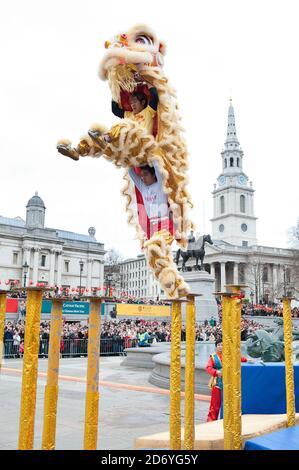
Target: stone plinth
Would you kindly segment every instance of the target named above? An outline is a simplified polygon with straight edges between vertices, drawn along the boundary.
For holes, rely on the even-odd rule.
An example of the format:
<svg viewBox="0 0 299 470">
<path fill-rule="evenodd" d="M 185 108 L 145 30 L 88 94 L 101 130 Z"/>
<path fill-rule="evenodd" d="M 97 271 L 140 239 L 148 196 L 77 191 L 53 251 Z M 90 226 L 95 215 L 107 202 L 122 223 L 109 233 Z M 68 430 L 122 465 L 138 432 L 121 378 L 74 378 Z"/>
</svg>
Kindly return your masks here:
<svg viewBox="0 0 299 470">
<path fill-rule="evenodd" d="M 197 294 L 201 294 L 201 297 L 196 297 L 195 301 L 196 305 L 196 322 L 202 323 L 205 319 L 209 320 L 212 316 L 218 321 L 218 311 L 217 304 L 215 298 L 215 278 L 211 276 L 208 272 L 204 271 L 193 271 L 191 272 L 181 272 L 185 280 L 188 284 L 191 290 L 191 293 Z M 185 306 L 182 307 L 183 315 L 183 320 L 185 320 Z"/>
</svg>

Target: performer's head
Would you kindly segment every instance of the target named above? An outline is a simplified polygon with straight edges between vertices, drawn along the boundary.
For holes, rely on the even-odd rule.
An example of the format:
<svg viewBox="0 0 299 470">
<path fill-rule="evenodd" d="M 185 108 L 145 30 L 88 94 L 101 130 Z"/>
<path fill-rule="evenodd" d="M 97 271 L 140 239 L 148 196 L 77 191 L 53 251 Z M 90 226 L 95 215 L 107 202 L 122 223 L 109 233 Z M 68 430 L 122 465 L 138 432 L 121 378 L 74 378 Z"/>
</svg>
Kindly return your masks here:
<svg viewBox="0 0 299 470">
<path fill-rule="evenodd" d="M 140 174 L 141 179 L 146 186 L 149 186 L 154 183 L 158 181 L 157 180 L 154 167 L 148 166 L 150 165 L 147 165 L 140 167 L 141 171 L 141 176 Z"/>
<path fill-rule="evenodd" d="M 148 102 L 147 98 L 145 94 L 141 92 L 135 92 L 130 95 L 130 103 L 133 113 L 136 114 L 140 113 L 141 111 L 147 107 L 148 103 Z"/>
<path fill-rule="evenodd" d="M 222 338 L 220 337 L 218 337 L 215 341 L 216 352 L 222 353 Z"/>
</svg>

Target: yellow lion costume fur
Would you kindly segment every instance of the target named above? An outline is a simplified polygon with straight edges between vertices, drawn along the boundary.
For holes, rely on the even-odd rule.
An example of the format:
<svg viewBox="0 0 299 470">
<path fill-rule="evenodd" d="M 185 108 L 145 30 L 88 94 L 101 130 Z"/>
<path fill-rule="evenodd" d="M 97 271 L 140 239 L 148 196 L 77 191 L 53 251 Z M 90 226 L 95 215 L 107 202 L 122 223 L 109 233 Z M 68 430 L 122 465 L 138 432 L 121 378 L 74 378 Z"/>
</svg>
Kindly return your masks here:
<svg viewBox="0 0 299 470">
<path fill-rule="evenodd" d="M 110 42 L 104 43 L 107 51 L 100 65 L 99 73 L 101 80 L 108 80 L 113 100 L 120 104 L 122 93 L 133 93 L 136 88 L 136 82 L 134 77 L 136 73 L 156 88 L 159 98 L 157 112 L 157 130 L 155 136 L 149 134 L 135 120 L 124 118 L 109 131 L 115 137 L 103 147 L 97 139 L 89 136 L 101 136 L 105 131 L 103 126 L 95 125 L 89 130 L 89 135 L 82 137 L 77 147 L 73 147 L 70 141 L 64 140 L 59 142 L 57 147 L 59 152 L 76 160 L 80 157 L 103 157 L 107 160 L 124 169 L 125 185 L 122 192 L 126 199 L 126 208 L 129 223 L 134 225 L 149 265 L 170 299 L 188 295 L 189 288 L 178 271 L 172 257 L 171 244 L 174 238 L 183 250 L 187 248 L 187 233 L 194 228 L 189 216 L 189 210 L 192 206 L 191 200 L 186 188 L 187 182 L 186 171 L 188 167 L 186 143 L 182 137 L 182 130 L 175 100 L 175 92 L 169 85 L 162 69 L 166 47 L 148 27 L 143 25 L 134 27 L 125 33 L 117 36 Z M 149 238 L 139 223 L 134 185 L 128 173 L 128 169 L 147 165 L 152 166 L 154 161 L 157 164 L 163 179 L 163 190 L 167 197 L 174 229 L 172 233 L 165 229 L 157 231 Z"/>
</svg>

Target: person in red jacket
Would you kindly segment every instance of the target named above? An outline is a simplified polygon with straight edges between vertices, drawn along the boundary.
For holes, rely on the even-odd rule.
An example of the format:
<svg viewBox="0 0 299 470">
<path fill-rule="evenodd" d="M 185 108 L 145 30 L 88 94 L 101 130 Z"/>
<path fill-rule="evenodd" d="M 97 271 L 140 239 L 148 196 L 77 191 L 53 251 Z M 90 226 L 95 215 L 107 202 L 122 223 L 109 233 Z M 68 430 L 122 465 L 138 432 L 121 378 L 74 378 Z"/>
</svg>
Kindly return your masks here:
<svg viewBox="0 0 299 470">
<path fill-rule="evenodd" d="M 222 337 L 215 340 L 216 352 L 210 356 L 209 360 L 206 366 L 207 373 L 211 375 L 209 386 L 212 390 L 211 397 L 210 406 L 207 418 L 207 421 L 213 421 L 218 419 L 219 413 L 221 407 L 222 393 L 223 388 L 222 371 Z M 241 357 L 241 362 L 248 362 L 248 359 L 245 357 Z"/>
</svg>

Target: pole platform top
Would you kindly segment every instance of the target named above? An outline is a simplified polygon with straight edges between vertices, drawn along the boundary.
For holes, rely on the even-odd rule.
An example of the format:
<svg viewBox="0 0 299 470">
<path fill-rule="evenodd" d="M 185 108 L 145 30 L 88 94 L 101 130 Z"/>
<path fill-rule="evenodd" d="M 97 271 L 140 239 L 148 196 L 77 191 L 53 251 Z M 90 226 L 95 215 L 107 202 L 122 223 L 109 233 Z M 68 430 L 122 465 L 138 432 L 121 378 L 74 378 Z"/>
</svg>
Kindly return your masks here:
<svg viewBox="0 0 299 470">
<path fill-rule="evenodd" d="M 244 288 L 249 287 L 245 284 L 227 284 L 223 287 L 230 288 Z"/>
<path fill-rule="evenodd" d="M 190 293 L 186 295 L 187 300 L 188 298 L 189 297 L 199 297 L 204 295 L 202 294 L 194 293 L 190 292 Z"/>
<path fill-rule="evenodd" d="M 235 297 L 236 295 L 236 293 L 230 292 L 224 291 L 226 292 L 215 292 L 212 294 L 216 295 L 220 295 L 230 297 Z"/>
<path fill-rule="evenodd" d="M 0 289 L 0 294 L 6 294 L 12 291 L 8 290 Z"/>
<path fill-rule="evenodd" d="M 170 299 L 166 299 L 162 301 L 173 303 L 177 302 L 178 303 L 184 303 L 188 302 L 188 300 L 184 298 L 178 298 L 176 299 L 172 298 Z"/>
<path fill-rule="evenodd" d="M 289 296 L 283 296 L 279 298 L 280 301 L 287 300 L 299 300 L 295 297 Z"/>
</svg>

